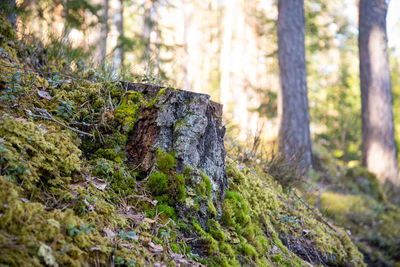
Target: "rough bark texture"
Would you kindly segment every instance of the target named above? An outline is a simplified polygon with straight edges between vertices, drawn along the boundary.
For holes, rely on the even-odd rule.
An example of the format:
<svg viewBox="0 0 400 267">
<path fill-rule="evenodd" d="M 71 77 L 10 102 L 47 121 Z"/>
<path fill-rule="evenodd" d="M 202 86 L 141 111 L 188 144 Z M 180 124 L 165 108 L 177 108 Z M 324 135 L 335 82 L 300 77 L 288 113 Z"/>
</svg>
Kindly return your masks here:
<svg viewBox="0 0 400 267">
<path fill-rule="evenodd" d="M 7 16 L 8 21 L 15 27 L 16 27 L 17 19 L 17 10 L 16 1 L 14 0 L 7 0 L 9 8 L 10 8 L 9 12 Z"/>
<path fill-rule="evenodd" d="M 363 141 L 362 150 L 362 162 L 370 171 L 376 174 L 382 183 L 389 181 L 395 184 L 399 184 L 398 177 L 398 168 L 396 147 L 394 137 L 394 128 L 393 119 L 390 74 L 388 59 L 386 25 L 387 4 L 385 0 L 361 0 L 359 4 L 359 39 L 360 73 L 362 104 L 362 137 Z"/>
<path fill-rule="evenodd" d="M 151 55 L 151 33 L 153 29 L 153 21 L 152 16 L 153 2 L 150 0 L 145 0 L 144 5 L 143 3 L 144 10 L 144 14 L 143 33 L 143 37 L 145 45 L 145 58 L 150 61 Z"/>
<path fill-rule="evenodd" d="M 105 63 L 107 47 L 108 27 L 108 13 L 109 5 L 108 0 L 91 0 L 90 3 L 95 6 L 100 6 L 101 8 L 97 14 L 98 18 L 98 22 L 94 29 L 88 37 L 89 43 L 95 47 L 93 55 L 94 62 L 99 65 L 103 64 Z"/>
<path fill-rule="evenodd" d="M 281 121 L 279 136 L 279 151 L 298 166 L 298 171 L 302 173 L 308 169 L 311 165 L 312 156 L 309 125 L 309 116 L 307 92 L 305 55 L 304 41 L 305 28 L 303 4 L 303 0 L 278 0 L 278 53 L 281 85 L 280 100 L 281 105 L 279 110 Z"/>
<path fill-rule="evenodd" d="M 144 106 L 139 111 L 139 116 L 129 136 L 126 148 L 129 160 L 134 167 L 138 167 L 145 172 L 150 172 L 155 160 L 158 148 L 167 153 L 173 151 L 177 160 L 176 171 L 181 174 L 188 165 L 201 179 L 201 172 L 209 177 L 212 188 L 211 197 L 218 211 L 228 182 L 225 170 L 225 151 L 223 138 L 226 130 L 222 125 L 222 106 L 210 100 L 210 96 L 187 91 L 165 88 L 165 92 L 159 95 L 154 106 L 148 107 Z M 137 92 L 150 99 L 154 99 L 163 87 L 141 84 L 124 83 L 125 88 Z M 207 211 L 203 209 L 204 214 L 206 219 Z"/>
<path fill-rule="evenodd" d="M 114 49 L 112 58 L 114 71 L 117 73 L 120 68 L 123 67 L 124 59 L 124 50 L 122 40 L 122 38 L 124 38 L 123 15 L 123 4 L 124 6 L 123 0 L 115 0 L 111 2 L 113 3 L 114 14 L 112 19 L 112 23 L 114 24 L 115 29 L 117 33 L 116 47 Z"/>
</svg>

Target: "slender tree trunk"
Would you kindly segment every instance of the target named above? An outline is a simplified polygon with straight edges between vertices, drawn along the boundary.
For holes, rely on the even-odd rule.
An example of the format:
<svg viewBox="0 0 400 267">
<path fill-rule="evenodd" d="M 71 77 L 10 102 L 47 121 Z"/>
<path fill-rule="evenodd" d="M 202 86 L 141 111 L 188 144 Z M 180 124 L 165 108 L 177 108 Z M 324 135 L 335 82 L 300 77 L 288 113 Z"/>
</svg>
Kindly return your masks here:
<svg viewBox="0 0 400 267">
<path fill-rule="evenodd" d="M 10 23 L 15 27 L 16 27 L 17 17 L 17 10 L 16 1 L 14 0 L 5 0 L 3 4 L 0 5 L 7 15 L 7 18 Z"/>
<path fill-rule="evenodd" d="M 89 34 L 88 38 L 89 40 L 89 45 L 95 48 L 93 55 L 94 62 L 97 64 L 105 64 L 107 49 L 108 25 L 108 18 L 109 0 L 91 0 L 91 4 L 96 5 L 101 5 L 101 10 L 97 13 L 98 18 L 98 22 L 96 26 Z"/>
<path fill-rule="evenodd" d="M 229 104 L 232 102 L 232 96 L 230 88 L 230 75 L 232 42 L 233 30 L 233 12 L 235 1 L 231 0 L 226 2 L 223 21 L 223 33 L 221 50 L 220 59 L 221 79 L 220 84 L 220 101 L 223 105 L 224 113 L 227 113 Z"/>
<path fill-rule="evenodd" d="M 186 90 L 191 91 L 190 75 L 189 70 L 190 59 L 189 50 L 189 32 L 191 21 L 192 11 L 192 7 L 189 5 L 194 5 L 188 0 L 182 0 L 182 3 L 184 15 L 184 22 L 183 43 L 184 47 L 183 64 L 183 68 L 184 80 L 183 89 Z"/>
<path fill-rule="evenodd" d="M 394 127 L 393 118 L 390 73 L 388 58 L 386 24 L 387 4 L 385 0 L 360 0 L 359 7 L 359 45 L 360 67 L 360 74 L 362 105 L 362 163 L 372 172 L 376 174 L 381 183 L 388 182 L 395 184 L 399 184 L 398 173 L 398 168 L 396 147 L 394 137 Z"/>
<path fill-rule="evenodd" d="M 145 59 L 149 61 L 150 61 L 151 57 L 151 33 L 153 29 L 152 12 L 153 5 L 152 0 L 145 0 L 144 5 L 144 20 L 143 37 L 145 45 Z"/>
<path fill-rule="evenodd" d="M 103 23 L 101 32 L 102 38 L 100 47 L 101 55 L 101 60 L 104 65 L 106 61 L 107 49 L 107 44 L 109 28 L 108 24 L 109 14 L 109 0 L 105 0 L 104 3 L 104 23 Z"/>
<path fill-rule="evenodd" d="M 117 45 L 113 53 L 113 64 L 115 69 L 117 70 L 122 67 L 123 67 L 124 55 L 123 43 L 122 41 L 124 36 L 123 19 L 123 0 L 120 0 L 116 1 L 116 6 L 114 12 L 115 12 L 113 18 L 113 24 L 115 24 L 116 29 L 118 33 L 117 41 Z"/>
<path fill-rule="evenodd" d="M 305 30 L 304 9 L 302 0 L 278 0 L 278 52 L 281 86 L 280 96 L 281 104 L 280 110 L 281 120 L 279 135 L 279 151 L 285 155 L 292 163 L 296 163 L 297 171 L 304 174 L 311 166 L 312 162 L 312 155 L 309 124 L 309 117 L 306 76 L 305 49 L 304 41 L 305 35 Z"/>
</svg>

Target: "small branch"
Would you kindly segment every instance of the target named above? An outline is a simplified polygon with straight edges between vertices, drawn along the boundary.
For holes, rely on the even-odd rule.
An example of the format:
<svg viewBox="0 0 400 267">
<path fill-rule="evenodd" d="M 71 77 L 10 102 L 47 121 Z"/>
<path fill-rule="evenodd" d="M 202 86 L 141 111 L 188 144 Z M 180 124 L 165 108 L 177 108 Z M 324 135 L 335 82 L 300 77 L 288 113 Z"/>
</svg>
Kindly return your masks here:
<svg viewBox="0 0 400 267">
<path fill-rule="evenodd" d="M 94 135 L 89 133 L 85 132 L 79 130 L 66 125 L 63 123 L 57 120 L 45 109 L 34 108 L 35 110 L 39 112 L 40 115 L 35 114 L 31 111 L 27 109 L 25 109 L 25 113 L 26 112 L 28 116 L 30 116 L 34 118 L 39 118 L 52 121 L 70 130 L 78 133 L 78 134 L 94 137 Z"/>
</svg>

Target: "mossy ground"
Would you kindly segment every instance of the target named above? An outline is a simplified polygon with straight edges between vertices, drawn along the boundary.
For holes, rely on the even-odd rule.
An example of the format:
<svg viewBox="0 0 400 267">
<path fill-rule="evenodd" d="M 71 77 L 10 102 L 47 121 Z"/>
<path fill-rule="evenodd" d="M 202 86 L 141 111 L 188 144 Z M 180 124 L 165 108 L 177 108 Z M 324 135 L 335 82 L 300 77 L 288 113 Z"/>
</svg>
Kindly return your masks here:
<svg viewBox="0 0 400 267">
<path fill-rule="evenodd" d="M 139 107 L 154 105 L 158 98 L 146 99 L 139 94 L 128 92 L 118 83 L 98 81 L 99 74 L 88 71 L 64 73 L 68 60 L 41 52 L 31 53 L 31 58 L 41 56 L 46 59 L 45 70 L 59 71 L 59 74 L 42 74 L 29 63 L 17 55 L 29 54 L 30 48 L 21 49 L 10 27 L 1 23 L 1 34 L 16 42 L 3 48 L 7 53 L 0 53 L 0 98 L 0 265 L 57 266 L 61 265 L 84 266 L 145 266 L 160 263 L 170 266 L 182 265 L 195 266 L 201 263 L 213 266 L 305 266 L 310 262 L 325 264 L 363 266 L 363 257 L 344 233 L 342 237 L 322 223 L 291 193 L 285 192 L 275 180 L 257 168 L 251 169 L 236 163 L 231 159 L 227 159 L 227 174 L 231 183 L 222 205 L 222 214 L 220 218 L 212 201 L 210 180 L 198 170 L 186 168 L 182 175 L 175 172 L 176 161 L 172 151 L 159 152 L 152 174 L 146 180 L 128 165 L 124 151 L 128 133 L 137 119 Z M 208 216 L 205 221 L 197 221 L 193 215 L 204 211 Z M 179 212 L 179 207 L 187 207 L 186 218 Z M 318 255 L 313 260 L 309 255 Z M 87 134 L 82 135 L 76 129 Z"/>
</svg>

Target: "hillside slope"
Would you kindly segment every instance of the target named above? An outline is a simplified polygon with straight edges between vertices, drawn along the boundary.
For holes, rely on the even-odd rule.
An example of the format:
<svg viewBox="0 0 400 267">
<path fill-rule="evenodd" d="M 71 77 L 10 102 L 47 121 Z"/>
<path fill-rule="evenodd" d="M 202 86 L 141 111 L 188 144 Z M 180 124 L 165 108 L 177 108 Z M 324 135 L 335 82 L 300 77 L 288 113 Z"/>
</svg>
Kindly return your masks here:
<svg viewBox="0 0 400 267">
<path fill-rule="evenodd" d="M 363 257 L 343 229 L 331 229 L 291 191 L 287 192 L 270 176 L 260 170 L 239 164 L 231 157 L 226 158 L 226 171 L 229 187 L 220 201 L 221 211 L 216 211 L 211 202 L 212 189 L 207 175 L 194 183 L 192 179 L 194 168 L 179 172 L 175 151 L 158 151 L 149 175 L 144 175 L 127 159 L 126 146 L 143 105 L 157 104 L 158 98 L 149 99 L 139 94 L 127 98 L 127 92 L 120 82 L 100 82 L 99 73 L 86 69 L 75 73 L 76 66 L 61 55 L 54 56 L 46 50 L 20 43 L 11 27 L 1 17 L 0 26 L 2 40 L 0 44 L 0 162 L 0 264 L 8 266 L 64 266 L 202 266 L 307 266 L 321 264 L 335 266 L 364 266 Z M 210 203 L 206 210 L 209 216 L 205 222 L 200 223 L 195 216 L 187 217 L 178 208 L 189 204 L 195 211 L 198 198 Z M 142 82 L 141 77 L 133 77 L 131 81 Z"/>
</svg>

